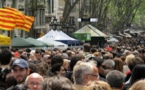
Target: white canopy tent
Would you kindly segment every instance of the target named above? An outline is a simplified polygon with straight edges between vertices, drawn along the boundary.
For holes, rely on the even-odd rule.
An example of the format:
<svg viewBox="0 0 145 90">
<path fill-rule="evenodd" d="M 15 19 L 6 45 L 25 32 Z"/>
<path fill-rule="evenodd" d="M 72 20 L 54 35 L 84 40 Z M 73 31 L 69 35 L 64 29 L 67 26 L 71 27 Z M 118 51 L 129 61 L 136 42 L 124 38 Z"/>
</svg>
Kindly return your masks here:
<svg viewBox="0 0 145 90">
<path fill-rule="evenodd" d="M 53 44 L 54 46 L 54 48 L 64 49 L 68 48 L 68 45 L 57 41 L 51 40 L 47 41 L 49 40 L 37 39 L 38 40 L 39 40 L 45 43 Z"/>
<path fill-rule="evenodd" d="M 47 38 L 48 41 L 48 39 L 51 40 L 68 40 L 68 39 L 58 33 L 53 30 L 50 30 L 48 33 L 41 37 L 43 38 Z"/>
<path fill-rule="evenodd" d="M 59 41 L 55 41 L 56 39 L 59 40 L 59 38 L 64 38 L 62 37 L 61 36 L 56 34 L 52 29 L 51 31 L 48 31 L 50 32 L 41 37 L 36 40 L 39 40 L 45 43 L 53 44 L 54 46 L 54 48 L 64 49 L 68 48 L 68 45 L 60 42 Z"/>
<path fill-rule="evenodd" d="M 54 32 L 58 32 L 58 33 L 66 38 L 68 38 L 70 40 L 77 40 L 69 36 L 63 32 L 61 31 L 57 31 L 57 30 Z"/>
<path fill-rule="evenodd" d="M 61 31 L 56 31 L 58 30 L 53 31 L 55 30 L 50 30 L 48 33 L 41 37 L 42 38 L 45 40 L 49 40 L 47 41 L 52 40 L 53 40 L 61 42 L 66 44 L 70 45 L 74 44 L 73 45 L 79 44 L 79 41 L 70 37 L 66 34 Z"/>
</svg>

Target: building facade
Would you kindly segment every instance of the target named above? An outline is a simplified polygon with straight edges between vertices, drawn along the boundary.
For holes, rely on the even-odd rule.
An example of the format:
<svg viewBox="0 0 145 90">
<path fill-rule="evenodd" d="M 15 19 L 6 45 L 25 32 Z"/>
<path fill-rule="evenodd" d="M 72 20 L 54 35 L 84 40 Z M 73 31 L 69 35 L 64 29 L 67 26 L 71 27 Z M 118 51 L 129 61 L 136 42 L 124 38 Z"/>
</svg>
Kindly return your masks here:
<svg viewBox="0 0 145 90">
<path fill-rule="evenodd" d="M 56 18 L 59 23 L 62 17 L 65 4 L 65 1 L 64 0 L 4 0 L 5 2 L 6 3 L 2 4 L 2 0 L 0 0 L 0 7 L 6 6 L 11 7 L 13 6 L 11 5 L 15 5 L 14 7 L 18 9 L 27 15 L 31 15 L 33 14 L 35 16 L 34 27 L 33 29 L 35 30 L 36 37 L 40 37 L 38 36 L 42 33 L 46 33 L 52 28 L 45 26 L 49 26 L 50 22 L 54 21 L 53 20 L 53 17 L 57 17 Z M 72 11 L 70 14 L 69 18 L 68 18 L 67 22 L 72 23 L 78 24 L 77 23 L 77 18 L 79 17 L 80 1 Z M 28 37 L 28 33 L 26 32 L 24 32 L 20 30 L 15 30 L 14 36 Z M 72 4 L 73 2 L 74 4 L 75 0 L 70 0 Z M 70 27 L 66 27 L 67 29 Z M 34 12 L 32 11 L 35 10 Z M 37 1 L 37 3 L 35 2 Z"/>
</svg>

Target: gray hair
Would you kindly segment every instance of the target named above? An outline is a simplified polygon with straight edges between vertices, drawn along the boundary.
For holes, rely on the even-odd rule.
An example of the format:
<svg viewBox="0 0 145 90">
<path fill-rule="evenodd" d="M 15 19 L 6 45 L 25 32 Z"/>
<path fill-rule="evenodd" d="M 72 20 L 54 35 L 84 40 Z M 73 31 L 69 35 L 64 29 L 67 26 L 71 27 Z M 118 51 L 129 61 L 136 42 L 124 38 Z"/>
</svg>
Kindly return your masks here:
<svg viewBox="0 0 145 90">
<path fill-rule="evenodd" d="M 96 66 L 94 65 L 89 62 L 78 61 L 76 65 L 74 66 L 73 73 L 73 79 L 75 84 L 83 85 L 84 83 L 84 77 L 83 79 L 84 74 L 92 74 L 93 72 L 93 68 Z"/>
<path fill-rule="evenodd" d="M 33 73 L 28 76 L 27 77 L 25 81 L 25 85 L 27 86 L 28 84 L 29 78 L 32 77 L 36 78 L 39 77 L 43 83 L 44 79 L 43 78 L 40 74 L 36 73 Z"/>
<path fill-rule="evenodd" d="M 103 66 L 107 67 L 105 68 L 108 69 L 114 69 L 115 65 L 115 62 L 112 60 L 106 60 L 103 62 Z"/>
<path fill-rule="evenodd" d="M 123 80 L 124 78 L 123 73 L 119 72 L 121 71 L 114 70 L 112 71 L 110 71 L 106 76 L 106 80 L 108 84 L 112 87 L 119 88 L 121 88 L 123 84 Z"/>
</svg>

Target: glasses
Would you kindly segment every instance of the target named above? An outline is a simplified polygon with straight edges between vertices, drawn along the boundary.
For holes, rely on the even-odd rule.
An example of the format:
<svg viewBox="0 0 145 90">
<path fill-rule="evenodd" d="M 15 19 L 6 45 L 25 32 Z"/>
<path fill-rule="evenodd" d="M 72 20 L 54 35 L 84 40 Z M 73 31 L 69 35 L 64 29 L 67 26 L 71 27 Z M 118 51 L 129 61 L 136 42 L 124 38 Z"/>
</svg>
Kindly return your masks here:
<svg viewBox="0 0 145 90">
<path fill-rule="evenodd" d="M 99 75 L 91 74 L 86 74 L 89 75 L 99 78 Z"/>
<path fill-rule="evenodd" d="M 34 85 L 39 86 L 41 84 L 39 83 L 30 82 L 29 85 L 34 86 Z"/>
</svg>

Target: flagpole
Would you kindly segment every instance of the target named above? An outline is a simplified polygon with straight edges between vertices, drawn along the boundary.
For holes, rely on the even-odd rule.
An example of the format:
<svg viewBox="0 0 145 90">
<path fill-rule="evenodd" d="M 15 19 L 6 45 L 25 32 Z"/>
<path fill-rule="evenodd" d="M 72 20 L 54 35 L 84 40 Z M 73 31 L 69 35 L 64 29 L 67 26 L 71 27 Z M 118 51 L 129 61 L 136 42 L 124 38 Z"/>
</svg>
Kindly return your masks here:
<svg viewBox="0 0 145 90">
<path fill-rule="evenodd" d="M 10 44 L 9 49 L 12 49 L 12 31 L 14 30 L 11 30 L 10 33 L 10 37 L 11 41 Z"/>
</svg>

